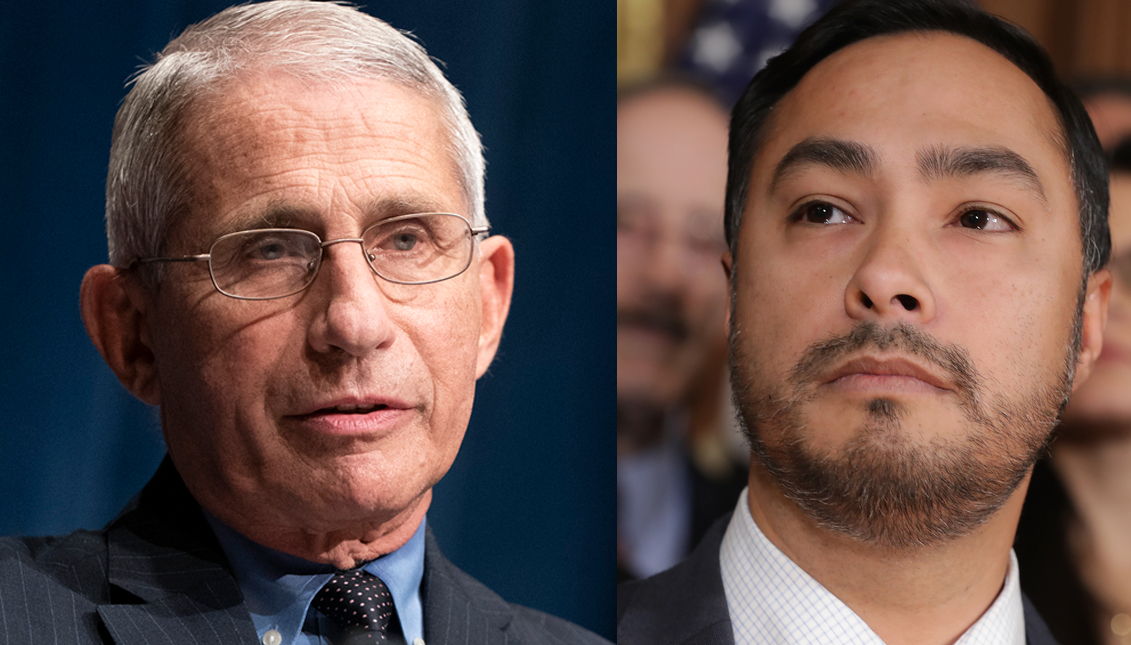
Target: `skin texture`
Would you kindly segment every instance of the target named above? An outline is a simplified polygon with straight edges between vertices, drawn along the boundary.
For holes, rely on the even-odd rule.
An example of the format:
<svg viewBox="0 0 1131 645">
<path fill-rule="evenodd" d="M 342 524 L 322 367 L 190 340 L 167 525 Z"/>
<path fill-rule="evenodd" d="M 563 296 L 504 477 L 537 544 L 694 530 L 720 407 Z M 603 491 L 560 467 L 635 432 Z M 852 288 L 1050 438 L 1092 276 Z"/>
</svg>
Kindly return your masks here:
<svg viewBox="0 0 1131 645">
<path fill-rule="evenodd" d="M 637 400 L 664 410 L 685 401 L 709 360 L 725 343 L 725 277 L 718 265 L 725 248 L 721 219 L 725 189 L 727 116 L 719 106 L 691 91 L 673 86 L 626 99 L 618 106 L 617 173 L 618 221 L 617 292 L 617 391 L 619 400 Z"/>
<path fill-rule="evenodd" d="M 1055 388 L 1064 374 L 1083 276 L 1078 213 L 1066 158 L 1054 136 L 1059 126 L 1049 101 L 1025 74 L 984 45 L 955 35 L 930 33 L 877 37 L 849 46 L 819 63 L 776 107 L 753 165 L 750 192 L 734 258 L 725 259 L 735 292 L 732 339 L 736 380 L 771 398 L 790 395 L 788 376 L 810 346 L 870 324 L 883 331 L 905 325 L 943 345 L 961 349 L 978 375 L 984 403 L 1023 403 Z M 760 461 L 752 461 L 749 506 L 756 523 L 779 548 L 862 617 L 886 643 L 952 643 L 978 619 L 1000 591 L 1027 478 L 1001 501 L 998 510 L 958 535 L 911 545 L 855 536 L 822 523 L 789 498 Z M 770 450 L 785 450 L 783 441 L 816 458 L 955 455 L 967 445 L 983 464 L 995 465 L 1011 459 L 998 441 L 985 442 L 962 405 L 962 389 L 950 374 L 898 344 L 884 348 L 874 343 L 845 356 L 811 378 L 794 408 L 802 430 L 787 438 L 784 426 L 766 418 L 755 430 Z M 931 150 L 973 148 L 1007 149 L 1030 165 L 1042 189 L 1014 173 L 924 174 L 919 159 Z M 818 163 L 802 163 L 773 182 L 775 168 L 797 144 L 815 139 L 848 141 L 868 147 L 875 162 L 863 173 Z M 1100 348 L 1110 278 L 1103 271 L 1090 278 L 1083 302 L 1082 345 L 1075 368 L 1077 382 L 1086 377 Z M 935 376 L 898 374 L 901 359 Z M 1048 432 L 1048 425 L 1011 428 L 1022 436 Z M 838 372 L 854 358 L 872 359 Z M 760 410 L 746 408 L 742 413 L 750 421 Z M 836 208 L 805 206 L 816 201 Z M 853 476 L 872 476 L 866 468 Z"/>
<path fill-rule="evenodd" d="M 193 495 L 208 511 L 256 542 L 301 557 L 346 568 L 397 549 L 413 534 L 429 504 L 432 486 L 445 474 L 457 454 L 471 411 L 475 385 L 494 357 L 509 304 L 513 279 L 513 250 L 507 239 L 495 236 L 480 242 L 470 269 L 453 279 L 430 285 L 393 285 L 374 276 L 355 243 L 328 246 L 320 272 L 309 290 L 282 299 L 258 302 L 240 301 L 219 294 L 211 284 L 206 263 L 172 264 L 156 294 L 141 290 L 130 273 L 103 264 L 88 271 L 82 290 L 83 315 L 93 341 L 127 388 L 145 402 L 161 406 L 162 427 L 171 457 Z M 355 238 L 375 220 L 404 213 L 436 211 L 467 213 L 437 108 L 425 97 L 400 85 L 378 80 L 355 80 L 333 88 L 314 86 L 270 72 L 240 77 L 217 101 L 197 110 L 185 135 L 195 184 L 191 213 L 173 225 L 166 255 L 200 253 L 223 233 L 266 225 L 308 229 L 324 239 Z M 368 414 L 343 414 L 326 407 L 383 402 L 389 409 Z"/>
</svg>

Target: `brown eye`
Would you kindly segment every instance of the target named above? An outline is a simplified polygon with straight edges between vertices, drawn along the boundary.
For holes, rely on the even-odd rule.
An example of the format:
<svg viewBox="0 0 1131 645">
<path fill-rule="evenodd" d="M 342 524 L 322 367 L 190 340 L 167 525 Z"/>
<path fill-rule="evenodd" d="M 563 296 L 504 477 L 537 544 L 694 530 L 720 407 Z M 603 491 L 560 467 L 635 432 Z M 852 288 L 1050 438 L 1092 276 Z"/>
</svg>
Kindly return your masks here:
<svg viewBox="0 0 1131 645">
<path fill-rule="evenodd" d="M 812 202 L 802 206 L 794 215 L 794 220 L 808 223 L 825 225 L 838 224 L 847 224 L 855 220 L 841 209 L 826 202 Z"/>
<path fill-rule="evenodd" d="M 962 227 L 979 230 L 994 231 L 1006 231 L 1013 230 L 1013 227 L 1008 220 L 990 211 L 979 209 L 973 209 L 963 213 L 959 218 L 958 222 Z"/>
</svg>

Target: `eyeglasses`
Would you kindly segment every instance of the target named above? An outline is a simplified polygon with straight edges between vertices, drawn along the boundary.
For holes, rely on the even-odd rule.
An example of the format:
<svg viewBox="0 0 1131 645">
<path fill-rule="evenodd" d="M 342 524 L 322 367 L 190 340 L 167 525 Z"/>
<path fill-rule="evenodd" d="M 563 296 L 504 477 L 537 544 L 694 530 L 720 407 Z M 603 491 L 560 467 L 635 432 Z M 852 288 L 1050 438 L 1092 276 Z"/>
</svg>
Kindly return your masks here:
<svg viewBox="0 0 1131 645">
<path fill-rule="evenodd" d="M 172 257 L 140 258 L 136 263 L 208 261 L 213 286 L 221 293 L 229 297 L 246 300 L 267 300 L 285 297 L 302 291 L 312 284 L 321 265 L 325 247 L 350 242 L 360 244 L 366 261 L 376 275 L 389 282 L 408 285 L 429 284 L 449 279 L 461 274 L 470 266 L 475 238 L 489 232 L 489 226 L 474 227 L 462 216 L 450 213 L 425 213 L 399 216 L 386 219 L 364 230 L 359 238 L 346 238 L 324 241 L 316 234 L 306 230 L 281 228 L 248 230 L 223 235 L 214 242 L 206 254 Z"/>
</svg>

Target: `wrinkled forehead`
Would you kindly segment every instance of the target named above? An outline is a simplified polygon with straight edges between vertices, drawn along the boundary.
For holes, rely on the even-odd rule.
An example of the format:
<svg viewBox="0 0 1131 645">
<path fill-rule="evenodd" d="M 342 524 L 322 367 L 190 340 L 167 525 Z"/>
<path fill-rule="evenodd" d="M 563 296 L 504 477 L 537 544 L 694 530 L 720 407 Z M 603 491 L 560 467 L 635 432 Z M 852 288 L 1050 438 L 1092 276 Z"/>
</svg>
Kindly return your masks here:
<svg viewBox="0 0 1131 645">
<path fill-rule="evenodd" d="M 391 80 L 360 78 L 313 82 L 269 71 L 242 75 L 199 97 L 183 114 L 179 135 L 185 191 L 185 212 L 179 214 L 170 230 L 170 240 L 216 234 L 216 215 L 239 200 L 255 200 L 257 192 L 285 192 L 288 173 L 299 167 L 334 177 L 361 197 L 387 173 L 393 180 L 405 173 L 417 179 L 418 192 L 405 194 L 401 201 L 432 211 L 470 212 L 462 192 L 454 204 L 450 188 L 461 185 L 455 150 L 439 104 L 421 91 Z M 395 203 L 397 195 L 370 195 L 367 200 Z"/>
</svg>

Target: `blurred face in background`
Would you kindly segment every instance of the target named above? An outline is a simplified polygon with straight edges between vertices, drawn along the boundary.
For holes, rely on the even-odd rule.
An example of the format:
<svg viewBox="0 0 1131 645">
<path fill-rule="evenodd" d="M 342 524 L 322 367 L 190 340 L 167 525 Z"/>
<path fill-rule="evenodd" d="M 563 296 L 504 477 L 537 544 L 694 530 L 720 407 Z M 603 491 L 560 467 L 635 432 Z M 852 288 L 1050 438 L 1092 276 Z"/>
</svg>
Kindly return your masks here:
<svg viewBox="0 0 1131 645">
<path fill-rule="evenodd" d="M 1111 271 L 1114 283 L 1111 292 L 1107 325 L 1104 330 L 1103 350 L 1095 364 L 1092 374 L 1074 393 L 1064 414 L 1062 434 L 1067 438 L 1080 439 L 1114 433 L 1124 434 L 1131 430 L 1131 171 L 1115 171 L 1110 178 L 1111 200 L 1109 218 L 1112 241 Z"/>
<path fill-rule="evenodd" d="M 664 408 L 680 402 L 687 394 L 708 357 L 725 345 L 725 311 L 726 283 L 720 260 L 725 249 L 722 221 L 726 176 L 727 115 L 716 103 L 690 89 L 668 86 L 625 99 L 618 106 L 617 203 L 617 401 L 628 400 Z"/>
<path fill-rule="evenodd" d="M 1101 144 L 1105 150 L 1112 150 L 1126 137 L 1131 133 L 1131 97 L 1122 93 L 1110 91 L 1097 93 L 1085 99 L 1084 103 L 1091 119 Z"/>
</svg>

